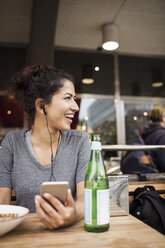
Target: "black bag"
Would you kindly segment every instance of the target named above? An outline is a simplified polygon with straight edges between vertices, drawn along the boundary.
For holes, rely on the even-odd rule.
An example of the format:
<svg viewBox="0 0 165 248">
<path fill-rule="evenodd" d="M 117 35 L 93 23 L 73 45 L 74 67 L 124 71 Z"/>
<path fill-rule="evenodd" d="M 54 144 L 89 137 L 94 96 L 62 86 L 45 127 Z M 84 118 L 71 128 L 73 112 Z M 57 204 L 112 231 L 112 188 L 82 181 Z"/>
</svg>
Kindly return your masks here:
<svg viewBox="0 0 165 248">
<path fill-rule="evenodd" d="M 162 198 L 157 192 L 153 186 L 144 186 L 146 187 L 138 188 L 136 189 L 133 194 L 134 194 L 134 198 L 131 204 L 130 205 L 130 214 L 134 216 L 157 230 L 162 233 L 165 234 L 165 199 Z"/>
</svg>

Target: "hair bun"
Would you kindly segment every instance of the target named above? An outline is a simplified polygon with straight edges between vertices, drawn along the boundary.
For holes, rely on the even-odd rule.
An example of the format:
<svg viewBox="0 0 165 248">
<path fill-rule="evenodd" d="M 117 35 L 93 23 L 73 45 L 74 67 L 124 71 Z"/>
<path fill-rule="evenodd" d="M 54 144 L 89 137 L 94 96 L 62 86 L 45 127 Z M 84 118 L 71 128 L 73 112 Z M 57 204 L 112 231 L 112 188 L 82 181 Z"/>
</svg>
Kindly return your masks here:
<svg viewBox="0 0 165 248">
<path fill-rule="evenodd" d="M 20 72 L 19 72 L 17 73 L 16 73 L 10 81 L 9 84 L 9 94 L 13 95 L 16 99 L 22 99 L 24 95 L 29 87 L 28 80 L 29 82 L 29 75 L 26 75 Z"/>
</svg>

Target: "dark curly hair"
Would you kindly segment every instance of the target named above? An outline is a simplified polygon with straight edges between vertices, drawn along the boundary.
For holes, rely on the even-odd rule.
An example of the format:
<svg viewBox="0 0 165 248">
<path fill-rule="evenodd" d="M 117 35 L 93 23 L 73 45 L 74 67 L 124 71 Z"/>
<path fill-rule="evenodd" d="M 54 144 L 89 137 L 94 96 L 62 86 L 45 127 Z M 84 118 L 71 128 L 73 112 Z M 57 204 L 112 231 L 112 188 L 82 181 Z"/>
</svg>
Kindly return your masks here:
<svg viewBox="0 0 165 248">
<path fill-rule="evenodd" d="M 34 120 L 35 114 L 35 102 L 37 98 L 42 98 L 48 105 L 51 101 L 53 94 L 63 87 L 63 84 L 65 79 L 69 80 L 73 83 L 73 77 L 69 74 L 62 70 L 57 69 L 52 66 L 46 65 L 32 65 L 34 66 L 29 66 L 25 67 L 22 71 L 15 74 L 9 83 L 9 94 L 14 96 L 17 100 L 22 100 L 24 104 L 24 109 L 27 114 Z"/>
</svg>

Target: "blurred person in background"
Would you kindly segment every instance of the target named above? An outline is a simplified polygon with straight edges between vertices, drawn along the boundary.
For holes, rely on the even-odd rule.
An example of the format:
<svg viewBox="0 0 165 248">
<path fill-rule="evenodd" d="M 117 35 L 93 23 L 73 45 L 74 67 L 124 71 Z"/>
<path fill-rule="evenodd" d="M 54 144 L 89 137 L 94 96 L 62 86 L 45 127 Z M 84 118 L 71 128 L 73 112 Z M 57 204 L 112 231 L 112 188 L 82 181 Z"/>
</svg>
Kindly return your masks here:
<svg viewBox="0 0 165 248">
<path fill-rule="evenodd" d="M 160 106 L 155 106 L 151 111 L 149 117 L 152 122 L 146 127 L 142 130 L 141 135 L 146 145 L 165 145 L 165 108 Z M 150 151 L 150 154 L 154 163 L 159 171 L 161 172 L 165 172 L 165 150 L 160 150 L 156 151 Z"/>
</svg>

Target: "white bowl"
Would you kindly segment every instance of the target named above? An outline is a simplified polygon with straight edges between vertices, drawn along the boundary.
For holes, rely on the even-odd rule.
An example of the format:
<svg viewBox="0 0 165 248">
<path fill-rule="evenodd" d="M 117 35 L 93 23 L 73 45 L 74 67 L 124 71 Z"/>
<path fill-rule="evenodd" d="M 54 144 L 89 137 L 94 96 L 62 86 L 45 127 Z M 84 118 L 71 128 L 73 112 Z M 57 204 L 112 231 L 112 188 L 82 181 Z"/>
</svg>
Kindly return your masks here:
<svg viewBox="0 0 165 248">
<path fill-rule="evenodd" d="M 28 209 L 24 207 L 13 205 L 0 205 L 0 214 L 7 214 L 11 213 L 18 214 L 18 217 L 12 219 L 4 220 L 0 221 L 0 236 L 1 236 L 15 228 L 18 225 L 22 222 L 25 216 L 29 213 L 29 209 Z"/>
</svg>

